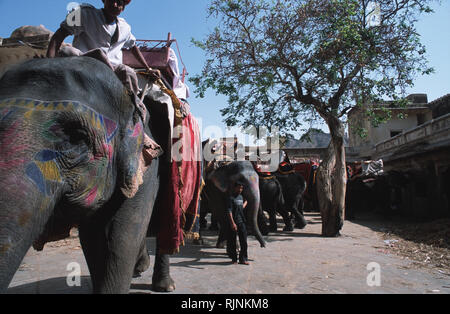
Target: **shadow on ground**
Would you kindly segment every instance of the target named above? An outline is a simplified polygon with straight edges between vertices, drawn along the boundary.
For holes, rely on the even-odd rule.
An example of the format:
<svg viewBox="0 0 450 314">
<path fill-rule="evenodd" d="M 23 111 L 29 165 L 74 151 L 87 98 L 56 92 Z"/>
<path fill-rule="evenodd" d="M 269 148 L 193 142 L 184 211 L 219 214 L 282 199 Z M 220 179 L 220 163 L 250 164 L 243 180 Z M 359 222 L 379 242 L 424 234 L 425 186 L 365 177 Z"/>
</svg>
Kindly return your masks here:
<svg viewBox="0 0 450 314">
<path fill-rule="evenodd" d="M 90 276 L 82 276 L 80 279 L 80 286 L 69 286 L 67 282 L 67 277 L 60 277 L 47 279 L 25 284 L 12 287 L 7 290 L 6 294 L 88 294 L 92 293 L 92 286 Z"/>
</svg>

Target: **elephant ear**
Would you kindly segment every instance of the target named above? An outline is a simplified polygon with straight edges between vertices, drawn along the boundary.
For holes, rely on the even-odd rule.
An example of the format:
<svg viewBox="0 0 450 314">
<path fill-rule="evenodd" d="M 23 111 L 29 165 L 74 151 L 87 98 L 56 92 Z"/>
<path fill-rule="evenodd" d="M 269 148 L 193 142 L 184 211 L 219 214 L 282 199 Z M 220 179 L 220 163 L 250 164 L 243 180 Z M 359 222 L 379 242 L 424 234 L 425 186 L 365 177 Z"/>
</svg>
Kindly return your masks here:
<svg viewBox="0 0 450 314">
<path fill-rule="evenodd" d="M 135 110 L 132 121 L 129 122 L 125 131 L 125 134 L 120 145 L 119 160 L 118 164 L 119 174 L 118 181 L 120 189 L 125 197 L 130 198 L 134 197 L 143 181 L 143 176 L 150 165 L 152 160 L 158 157 L 163 153 L 161 147 L 146 134 L 145 135 L 144 125 L 142 121 L 142 114 L 139 110 Z"/>
</svg>

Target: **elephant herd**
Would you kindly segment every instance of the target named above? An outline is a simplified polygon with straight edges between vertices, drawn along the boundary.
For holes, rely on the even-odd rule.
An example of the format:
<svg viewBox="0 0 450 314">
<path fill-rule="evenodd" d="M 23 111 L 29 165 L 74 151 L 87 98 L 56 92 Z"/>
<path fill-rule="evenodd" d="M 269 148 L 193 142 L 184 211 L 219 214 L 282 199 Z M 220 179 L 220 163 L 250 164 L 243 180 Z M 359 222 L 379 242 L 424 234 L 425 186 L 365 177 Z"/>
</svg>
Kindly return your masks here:
<svg viewBox="0 0 450 314">
<path fill-rule="evenodd" d="M 259 182 L 257 186 L 253 185 L 244 196 L 245 199 L 250 199 L 260 198 L 260 205 L 257 216 L 257 224 L 260 231 L 264 235 L 277 231 L 277 213 L 282 217 L 285 225 L 282 231 L 293 231 L 294 227 L 302 229 L 308 224 L 303 215 L 304 202 L 303 198 L 306 188 L 306 182 L 302 175 L 292 170 L 285 172 L 279 170 L 273 173 L 254 172 L 255 167 L 249 162 L 244 165 L 248 168 L 247 173 L 254 177 L 257 176 Z M 223 219 L 223 207 L 224 201 L 217 195 L 221 196 L 216 186 L 217 177 L 234 178 L 226 172 L 234 172 L 230 169 L 236 168 L 239 163 L 235 162 L 211 171 L 206 170 L 205 180 L 205 186 L 202 192 L 202 197 L 200 209 L 200 222 L 202 229 L 207 226 L 206 214 L 211 213 L 211 229 L 215 229 L 222 224 L 226 223 Z M 224 246 L 223 242 L 226 237 L 220 228 L 219 237 L 217 243 L 218 248 Z M 248 217 L 255 217 L 254 207 L 246 207 Z M 267 226 L 267 221 L 265 211 L 269 217 L 269 226 Z"/>
</svg>

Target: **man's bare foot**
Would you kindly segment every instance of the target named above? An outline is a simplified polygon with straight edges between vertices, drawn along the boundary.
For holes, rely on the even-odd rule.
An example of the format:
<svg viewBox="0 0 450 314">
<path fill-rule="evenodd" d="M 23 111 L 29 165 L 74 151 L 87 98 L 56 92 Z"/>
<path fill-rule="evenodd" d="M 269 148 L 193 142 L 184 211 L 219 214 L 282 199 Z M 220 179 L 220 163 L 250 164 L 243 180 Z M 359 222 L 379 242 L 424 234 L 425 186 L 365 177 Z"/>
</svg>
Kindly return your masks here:
<svg viewBox="0 0 450 314">
<path fill-rule="evenodd" d="M 240 261 L 239 264 L 248 265 L 249 265 L 251 264 L 247 261 Z"/>
</svg>

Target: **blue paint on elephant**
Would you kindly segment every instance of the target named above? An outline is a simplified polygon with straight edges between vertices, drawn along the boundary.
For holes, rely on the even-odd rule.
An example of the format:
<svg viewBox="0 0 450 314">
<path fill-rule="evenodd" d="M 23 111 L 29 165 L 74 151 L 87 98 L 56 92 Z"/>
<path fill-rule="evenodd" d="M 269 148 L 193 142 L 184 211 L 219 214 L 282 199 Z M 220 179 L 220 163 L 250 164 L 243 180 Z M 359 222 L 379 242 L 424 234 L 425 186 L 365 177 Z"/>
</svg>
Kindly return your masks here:
<svg viewBox="0 0 450 314">
<path fill-rule="evenodd" d="M 59 153 L 54 151 L 48 150 L 44 150 L 35 155 L 35 160 L 42 162 L 45 162 L 50 161 L 56 159 L 59 155 Z"/>
<path fill-rule="evenodd" d="M 13 109 L 5 110 L 5 111 L 0 113 L 0 121 L 3 121 L 4 120 L 15 111 L 14 107 Z"/>
<path fill-rule="evenodd" d="M 42 194 L 46 194 L 47 192 L 47 188 L 46 186 L 44 177 L 41 171 L 38 166 L 34 163 L 30 163 L 26 168 L 26 175 L 35 183 Z"/>
</svg>

